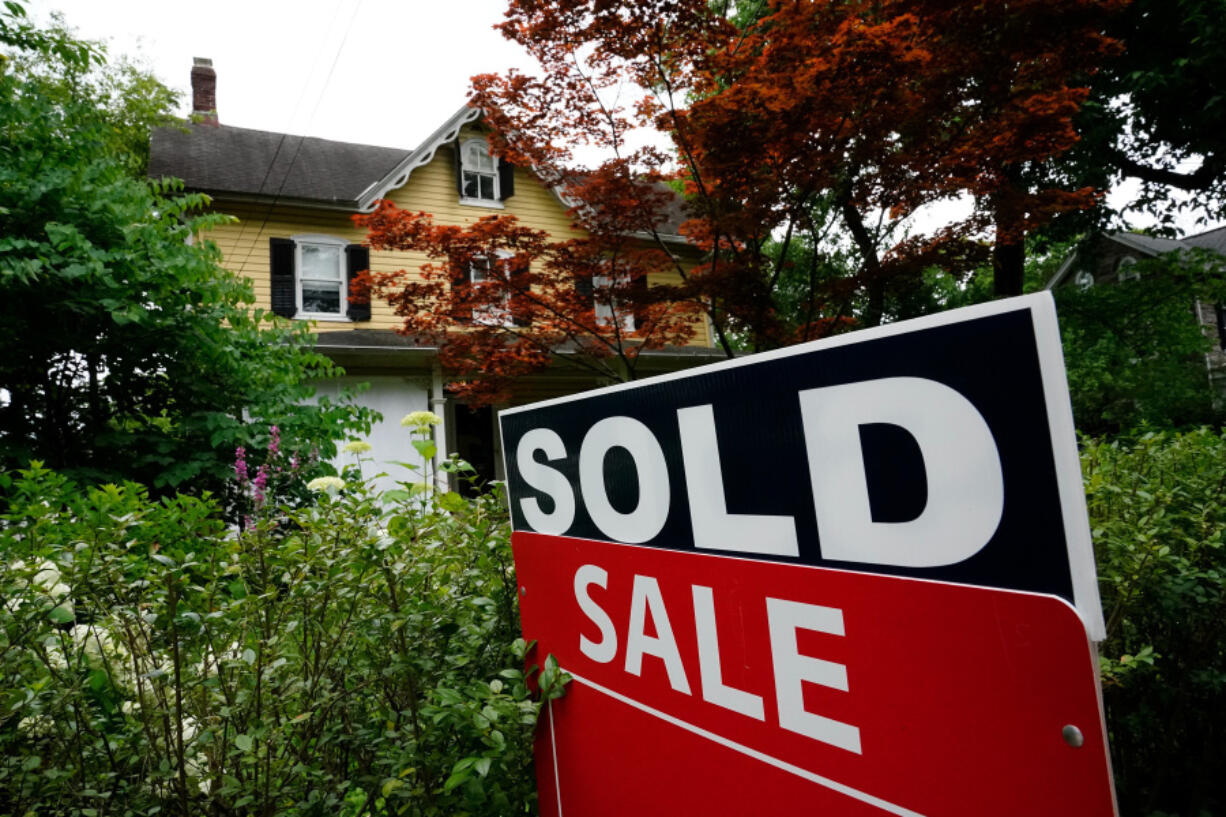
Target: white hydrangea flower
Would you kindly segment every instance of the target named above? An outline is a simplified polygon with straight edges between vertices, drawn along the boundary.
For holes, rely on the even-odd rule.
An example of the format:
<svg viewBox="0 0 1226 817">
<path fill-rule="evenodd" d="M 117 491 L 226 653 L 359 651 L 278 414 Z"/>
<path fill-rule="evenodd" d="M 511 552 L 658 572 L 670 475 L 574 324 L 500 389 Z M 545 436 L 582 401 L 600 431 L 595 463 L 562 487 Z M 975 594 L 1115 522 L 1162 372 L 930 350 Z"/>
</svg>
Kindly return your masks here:
<svg viewBox="0 0 1226 817">
<path fill-rule="evenodd" d="M 326 493 L 330 496 L 334 496 L 345 487 L 345 482 L 338 477 L 332 476 L 324 476 L 313 479 L 309 482 L 307 486 L 310 491 L 317 493 Z"/>
<path fill-rule="evenodd" d="M 442 422 L 442 418 L 433 412 L 427 411 L 414 411 L 404 416 L 401 420 L 401 426 L 423 431 Z"/>
<path fill-rule="evenodd" d="M 342 450 L 346 453 L 359 454 L 370 452 L 372 448 L 371 444 L 367 442 L 359 440 L 355 440 L 349 442 L 344 445 Z"/>
</svg>

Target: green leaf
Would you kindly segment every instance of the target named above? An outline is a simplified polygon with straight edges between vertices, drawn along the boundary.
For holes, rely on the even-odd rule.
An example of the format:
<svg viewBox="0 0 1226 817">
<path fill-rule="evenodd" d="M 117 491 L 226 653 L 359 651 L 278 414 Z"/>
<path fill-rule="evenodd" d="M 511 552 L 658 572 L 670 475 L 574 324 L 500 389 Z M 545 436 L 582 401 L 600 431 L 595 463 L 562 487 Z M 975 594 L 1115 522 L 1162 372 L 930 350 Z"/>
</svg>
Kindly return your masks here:
<svg viewBox="0 0 1226 817">
<path fill-rule="evenodd" d="M 249 752 L 252 748 L 253 740 L 248 734 L 238 734 L 234 740 L 235 744 L 238 749 L 244 752 Z"/>
<path fill-rule="evenodd" d="M 433 459 L 437 452 L 437 446 L 433 441 L 427 440 L 413 440 L 412 445 L 423 458 L 428 461 Z"/>
<path fill-rule="evenodd" d="M 48 612 L 48 616 L 54 623 L 61 624 L 69 623 L 74 621 L 75 617 L 72 606 L 68 603 L 63 603 L 53 608 Z"/>
<path fill-rule="evenodd" d="M 448 491 L 439 497 L 439 506 L 445 510 L 451 512 L 457 512 L 462 510 L 467 506 L 467 501 L 458 493 L 452 491 Z"/>
</svg>

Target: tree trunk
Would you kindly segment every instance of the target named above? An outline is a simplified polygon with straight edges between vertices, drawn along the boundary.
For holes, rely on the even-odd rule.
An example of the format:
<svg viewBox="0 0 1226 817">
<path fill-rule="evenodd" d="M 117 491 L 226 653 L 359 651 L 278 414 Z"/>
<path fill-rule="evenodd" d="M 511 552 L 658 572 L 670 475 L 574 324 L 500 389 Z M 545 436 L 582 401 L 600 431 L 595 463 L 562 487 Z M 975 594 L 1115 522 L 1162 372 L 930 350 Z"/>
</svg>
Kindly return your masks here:
<svg viewBox="0 0 1226 817">
<path fill-rule="evenodd" d="M 885 283 L 875 240 L 865 225 L 857 208 L 848 195 L 842 195 L 839 203 L 843 218 L 862 256 L 862 265 L 864 272 L 867 303 L 863 317 L 864 326 L 879 326 L 884 316 L 885 298 Z"/>
<path fill-rule="evenodd" d="M 1002 243 L 999 238 L 993 248 L 994 296 L 1004 297 L 1022 294 L 1023 288 L 1024 258 L 1025 260 L 1024 245 L 1020 240 L 1015 243 Z M 998 224 L 998 236 L 1001 228 Z"/>
</svg>

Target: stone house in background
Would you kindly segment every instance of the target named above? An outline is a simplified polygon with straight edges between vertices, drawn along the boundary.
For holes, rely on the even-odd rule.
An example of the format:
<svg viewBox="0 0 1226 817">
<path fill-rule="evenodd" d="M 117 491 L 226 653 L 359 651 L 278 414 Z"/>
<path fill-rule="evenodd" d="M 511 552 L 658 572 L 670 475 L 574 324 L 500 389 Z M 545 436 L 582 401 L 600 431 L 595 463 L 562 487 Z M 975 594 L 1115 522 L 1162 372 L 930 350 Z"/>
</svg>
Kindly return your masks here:
<svg viewBox="0 0 1226 817">
<path fill-rule="evenodd" d="M 194 125 L 156 130 L 152 137 L 149 176 L 181 178 L 188 189 L 210 194 L 215 209 L 238 219 L 205 235 L 220 247 L 225 267 L 253 281 L 258 306 L 293 320 L 311 321 L 319 350 L 346 369 L 345 378 L 317 385 L 321 394 L 336 394 L 344 385 L 370 384 L 360 401 L 384 415 L 369 436 L 377 462 L 421 461 L 398 422 L 408 412 L 429 409 L 445 419 L 435 430 L 440 458 L 454 452 L 472 463 L 486 480 L 502 476 L 495 411 L 458 405 L 448 393 L 435 348 L 395 332 L 402 323 L 385 303 L 356 306 L 347 302 L 348 280 L 365 268 L 383 272 L 417 268 L 426 258 L 414 253 L 372 251 L 360 245 L 366 236 L 352 224 L 351 215 L 372 210 L 379 199 L 388 199 L 405 210 L 431 212 L 438 223 L 468 224 L 494 212 L 514 215 L 524 224 L 559 237 L 579 236 L 560 197 L 525 168 L 514 167 L 490 156 L 479 109 L 463 106 L 448 118 L 421 144 L 411 150 L 347 143 L 222 125 L 217 117 L 216 75 L 210 61 L 197 58 L 192 69 Z M 525 380 L 515 399 L 521 404 L 605 385 L 593 376 L 560 366 Z M 643 352 L 639 367 L 646 373 L 663 373 L 723 358 L 712 346 L 708 326 L 694 345 Z M 694 251 L 678 233 L 683 215 L 679 205 L 659 229 L 669 250 L 682 258 L 694 258 Z M 392 480 L 408 477 L 392 465 Z"/>
<path fill-rule="evenodd" d="M 1047 289 L 1068 286 L 1088 287 L 1123 282 L 1137 278 L 1140 273 L 1135 267 L 1138 261 L 1176 252 L 1207 250 L 1226 257 L 1226 225 L 1179 239 L 1160 238 L 1136 233 L 1119 231 L 1100 235 L 1070 255 L 1046 284 Z M 1217 403 L 1226 402 L 1226 304 L 1197 301 L 1191 305 L 1191 312 L 1212 344 L 1205 361 L 1210 387 Z"/>
</svg>

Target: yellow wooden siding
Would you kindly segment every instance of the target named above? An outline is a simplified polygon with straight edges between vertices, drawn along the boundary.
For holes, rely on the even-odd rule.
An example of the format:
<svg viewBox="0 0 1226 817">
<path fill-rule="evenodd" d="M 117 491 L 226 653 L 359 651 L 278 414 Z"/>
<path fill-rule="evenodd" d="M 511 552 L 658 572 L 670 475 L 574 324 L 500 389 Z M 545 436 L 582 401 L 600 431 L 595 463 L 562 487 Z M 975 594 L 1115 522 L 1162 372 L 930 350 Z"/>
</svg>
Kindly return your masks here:
<svg viewBox="0 0 1226 817">
<path fill-rule="evenodd" d="M 203 237 L 218 243 L 225 267 L 249 278 L 254 283 L 257 308 L 270 309 L 269 238 L 321 233 L 359 244 L 366 234 L 355 227 L 349 214 L 335 211 L 227 200 L 219 197 L 215 202 L 216 210 L 237 217 L 237 223 L 220 226 Z M 450 147 L 444 145 L 429 164 L 414 170 L 408 182 L 387 197 L 403 210 L 429 212 L 441 224 L 468 225 L 485 216 L 497 214 L 515 215 L 524 226 L 545 231 L 557 240 L 583 235 L 575 229 L 559 199 L 524 168 L 515 169 L 515 194 L 500 208 L 463 205 L 459 202 L 454 173 L 454 154 Z M 398 328 L 402 323 L 385 301 L 373 300 L 370 322 L 316 321 L 314 329 L 319 332 Z M 427 260 L 425 254 L 394 251 L 371 251 L 371 269 L 377 272 L 408 271 L 411 275 Z M 710 344 L 705 330 L 693 341 L 701 346 Z M 674 279 L 675 275 L 661 276 L 660 283 Z"/>
</svg>

